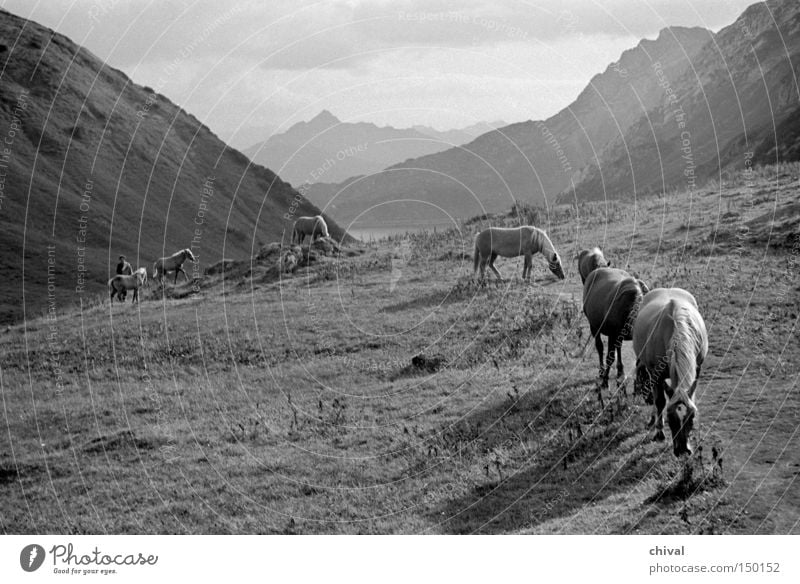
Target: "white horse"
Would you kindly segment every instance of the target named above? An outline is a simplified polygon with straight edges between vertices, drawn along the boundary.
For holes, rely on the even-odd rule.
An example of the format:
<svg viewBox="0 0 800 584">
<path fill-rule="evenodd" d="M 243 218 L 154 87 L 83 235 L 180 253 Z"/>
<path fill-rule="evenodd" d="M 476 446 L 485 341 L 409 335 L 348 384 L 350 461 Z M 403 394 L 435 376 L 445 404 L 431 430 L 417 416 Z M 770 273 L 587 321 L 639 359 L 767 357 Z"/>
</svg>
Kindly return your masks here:
<svg viewBox="0 0 800 584">
<path fill-rule="evenodd" d="M 147 280 L 147 273 L 146 268 L 141 267 L 135 271 L 132 275 L 116 275 L 108 281 L 108 285 L 110 292 L 110 299 L 112 303 L 116 294 L 119 301 L 124 303 L 125 299 L 123 292 L 129 290 L 134 290 L 132 303 L 138 302 L 138 294 L 139 288 L 146 284 Z"/>
<path fill-rule="evenodd" d="M 635 388 L 638 393 L 647 388 L 652 392 L 654 412 L 649 424 L 655 427 L 654 440 L 661 441 L 665 440 L 662 415 L 666 405 L 666 414 L 672 436 L 674 454 L 678 456 L 692 453 L 689 439 L 697 412 L 694 396 L 701 367 L 708 352 L 708 340 L 706 328 L 695 299 L 688 291 L 678 288 L 654 289 L 644 297 L 633 330 L 633 344 L 637 359 Z"/>
<path fill-rule="evenodd" d="M 302 244 L 306 236 L 310 236 L 312 242 L 319 237 L 330 237 L 325 219 L 320 215 L 312 217 L 304 216 L 297 219 L 294 224 L 292 235 L 292 244 L 297 240 L 297 243 Z"/>
<path fill-rule="evenodd" d="M 510 257 L 524 256 L 523 279 L 529 279 L 532 269 L 532 255 L 541 251 L 547 260 L 550 271 L 561 279 L 565 277 L 559 256 L 550 240 L 544 231 L 532 226 L 523 226 L 514 228 L 491 227 L 478 234 L 475 239 L 474 260 L 474 273 L 480 266 L 481 280 L 485 275 L 485 269 L 487 264 L 499 280 L 504 280 L 493 264 L 497 256 Z"/>
<path fill-rule="evenodd" d="M 153 267 L 153 278 L 158 280 L 163 285 L 164 276 L 170 272 L 175 271 L 175 277 L 174 283 L 177 284 L 178 272 L 182 273 L 188 282 L 188 276 L 181 266 L 187 259 L 193 262 L 197 261 L 191 250 L 187 248 L 180 251 L 168 257 L 161 258 L 155 261 Z"/>
</svg>

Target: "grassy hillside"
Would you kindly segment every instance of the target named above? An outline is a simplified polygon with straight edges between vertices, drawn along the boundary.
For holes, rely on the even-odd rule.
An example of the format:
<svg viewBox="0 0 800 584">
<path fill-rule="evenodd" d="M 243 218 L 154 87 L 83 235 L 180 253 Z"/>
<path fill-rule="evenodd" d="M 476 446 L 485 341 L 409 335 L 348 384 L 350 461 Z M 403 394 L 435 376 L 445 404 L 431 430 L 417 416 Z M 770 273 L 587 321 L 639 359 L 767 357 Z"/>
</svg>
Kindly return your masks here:
<svg viewBox="0 0 800 584">
<path fill-rule="evenodd" d="M 139 306 L 99 303 L 82 311 L 14 326 L 0 337 L 0 384 L 4 415 L 0 441 L 0 531 L 16 533 L 797 533 L 800 509 L 797 419 L 800 415 L 797 275 L 798 165 L 740 173 L 724 185 L 631 203 L 613 202 L 554 208 L 541 222 L 566 261 L 567 280 L 557 281 L 536 257 L 533 284 L 520 282 L 521 260 L 497 260 L 508 281 L 480 286 L 471 281 L 473 233 L 487 224 L 513 223 L 516 218 L 497 215 L 459 225 L 459 229 L 380 242 L 358 254 L 328 256 L 289 275 L 237 272 L 204 276 L 199 294 L 189 295 L 184 285 L 164 299 L 151 290 Z M 675 460 L 668 445 L 649 442 L 645 426 L 651 410 L 636 396 L 609 391 L 602 411 L 595 397 L 596 355 L 573 356 L 588 334 L 580 303 L 580 279 L 570 258 L 577 248 L 600 244 L 611 260 L 656 286 L 681 286 L 695 293 L 710 334 L 710 351 L 698 388 L 697 454 L 687 462 Z M 632 374 L 631 348 L 625 344 L 626 369 Z"/>
<path fill-rule="evenodd" d="M 0 201 L 0 324 L 41 313 L 48 305 L 48 278 L 54 278 L 60 292 L 57 302 L 63 307 L 102 289 L 119 254 L 125 254 L 134 265 L 152 266 L 154 260 L 191 246 L 200 259 L 200 271 L 224 257 L 247 259 L 262 242 L 277 239 L 292 223 L 283 217 L 316 214 L 319 210 L 269 170 L 252 164 L 243 154 L 229 148 L 196 118 L 149 88 L 136 85 L 123 73 L 109 67 L 87 50 L 47 28 L 0 10 L 0 118 L 2 187 Z M 343 235 L 337 226 L 331 223 L 333 234 Z"/>
</svg>

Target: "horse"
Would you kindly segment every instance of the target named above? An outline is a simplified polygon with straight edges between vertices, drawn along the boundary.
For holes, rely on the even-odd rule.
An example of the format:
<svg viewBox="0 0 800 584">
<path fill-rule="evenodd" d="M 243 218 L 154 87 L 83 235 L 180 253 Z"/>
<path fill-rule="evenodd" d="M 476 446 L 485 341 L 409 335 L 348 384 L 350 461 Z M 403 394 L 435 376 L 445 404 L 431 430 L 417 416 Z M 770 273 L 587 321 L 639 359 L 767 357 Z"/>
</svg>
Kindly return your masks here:
<svg viewBox="0 0 800 584">
<path fill-rule="evenodd" d="M 294 224 L 292 235 L 292 244 L 297 239 L 297 244 L 302 244 L 305 239 L 306 235 L 310 236 L 312 242 L 319 237 L 330 237 L 325 219 L 320 215 L 312 217 L 304 216 L 297 219 Z"/>
<path fill-rule="evenodd" d="M 659 288 L 650 292 L 642 302 L 633 331 L 634 352 L 637 356 L 635 390 L 651 389 L 654 411 L 648 426 L 655 428 L 654 441 L 665 441 L 663 429 L 663 412 L 666 406 L 666 414 L 672 437 L 674 456 L 693 453 L 689 440 L 697 414 L 694 396 L 702 365 L 708 353 L 708 339 L 705 324 L 692 294 L 680 288 Z"/>
<path fill-rule="evenodd" d="M 183 273 L 188 282 L 188 276 L 182 267 L 183 263 L 188 259 L 193 262 L 198 261 L 189 248 L 180 251 L 168 257 L 161 258 L 155 261 L 153 267 L 153 278 L 158 280 L 163 285 L 164 275 L 172 271 L 176 272 L 174 283 L 177 284 L 178 272 Z"/>
<path fill-rule="evenodd" d="M 612 268 L 598 268 L 589 273 L 584 284 L 583 299 L 583 311 L 589 323 L 591 334 L 590 339 L 594 338 L 599 358 L 601 381 L 597 389 L 600 404 L 603 408 L 602 389 L 607 389 L 610 369 L 614 362 L 616 352 L 617 362 L 617 382 L 618 386 L 624 382 L 624 370 L 621 352 L 622 342 L 632 340 L 633 324 L 644 295 L 650 291 L 644 282 L 633 277 L 623 270 Z M 604 363 L 602 334 L 608 336 L 608 350 Z"/>
<path fill-rule="evenodd" d="M 546 259 L 551 272 L 563 281 L 565 277 L 559 256 L 550 240 L 544 231 L 532 226 L 523 226 L 514 228 L 491 227 L 479 233 L 475 238 L 474 253 L 474 266 L 473 275 L 480 268 L 480 279 L 484 279 L 487 264 L 501 282 L 502 277 L 494 265 L 497 256 L 512 257 L 524 256 L 523 279 L 529 280 L 532 270 L 532 255 L 538 252 L 542 252 Z"/>
<path fill-rule="evenodd" d="M 139 288 L 143 286 L 147 281 L 147 273 L 146 268 L 138 268 L 132 275 L 116 275 L 108 281 L 108 285 L 110 292 L 110 300 L 112 303 L 116 294 L 119 301 L 124 303 L 125 299 L 124 291 L 133 290 L 132 304 L 138 302 L 138 294 Z"/>
<path fill-rule="evenodd" d="M 578 261 L 578 269 L 583 284 L 585 284 L 586 279 L 591 272 L 600 267 L 611 267 L 611 263 L 607 261 L 602 252 L 598 247 L 593 247 L 595 248 L 581 250 L 576 257 Z"/>
</svg>

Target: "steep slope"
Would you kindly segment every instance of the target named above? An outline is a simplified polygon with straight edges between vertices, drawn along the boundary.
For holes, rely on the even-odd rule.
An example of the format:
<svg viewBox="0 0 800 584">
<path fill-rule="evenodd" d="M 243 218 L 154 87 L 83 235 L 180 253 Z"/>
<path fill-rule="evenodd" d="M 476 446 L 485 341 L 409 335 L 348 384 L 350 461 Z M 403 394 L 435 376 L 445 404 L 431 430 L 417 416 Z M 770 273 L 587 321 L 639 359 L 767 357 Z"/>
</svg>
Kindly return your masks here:
<svg viewBox="0 0 800 584">
<path fill-rule="evenodd" d="M 796 123 L 800 94 L 797 87 L 800 74 L 800 4 L 791 0 L 771 1 L 750 6 L 732 25 L 721 30 L 696 58 L 694 68 L 677 77 L 656 69 L 663 88 L 660 103 L 634 124 L 624 136 L 616 139 L 605 148 L 597 162 L 582 170 L 575 180 L 576 186 L 562 193 L 562 201 L 593 199 L 662 191 L 666 187 L 694 188 L 698 181 L 718 177 L 728 167 L 743 168 L 746 160 L 774 163 L 783 159 L 797 159 Z"/>
<path fill-rule="evenodd" d="M 278 239 L 291 222 L 284 215 L 314 214 L 319 211 L 271 171 L 251 164 L 244 155 L 227 147 L 206 126 L 161 95 L 133 83 L 124 73 L 113 69 L 65 37 L 30 21 L 0 10 L 0 131 L 5 149 L 0 148 L 0 222 L 0 278 L 3 288 L 0 322 L 12 320 L 50 306 L 62 307 L 104 286 L 119 254 L 125 254 L 133 265 L 153 266 L 153 260 L 190 246 L 201 261 L 193 268 L 198 271 L 224 257 L 250 258 L 260 242 Z M 338 227 L 332 224 L 334 235 L 342 235 Z"/>
<path fill-rule="evenodd" d="M 367 122 L 349 123 L 341 121 L 325 109 L 309 121 L 295 124 L 282 134 L 273 135 L 268 139 L 245 150 L 245 154 L 255 162 L 275 169 L 284 178 L 294 184 L 341 181 L 350 176 L 376 172 L 386 167 L 408 159 L 440 151 L 469 140 L 473 137 L 465 131 L 439 132 L 434 129 L 421 127 L 398 129 L 389 126 L 381 127 Z"/>
<path fill-rule="evenodd" d="M 625 51 L 618 61 L 596 76 L 572 104 L 544 122 L 529 121 L 510 125 L 484 134 L 464 146 L 397 164 L 373 176 L 359 177 L 328 187 L 330 204 L 326 209 L 340 221 L 347 222 L 373 206 L 399 199 L 422 200 L 440 206 L 447 212 L 457 216 L 506 209 L 516 200 L 540 202 L 550 200 L 568 185 L 573 173 L 587 164 L 606 143 L 621 135 L 644 113 L 661 101 L 662 91 L 652 70 L 652 63 L 660 62 L 667 75 L 676 77 L 688 68 L 701 47 L 712 39 L 712 33 L 702 28 L 671 27 L 663 30 L 656 40 L 643 40 L 635 48 Z M 398 213 L 406 213 L 406 220 L 420 220 L 431 210 L 428 204 L 400 206 L 385 204 L 372 210 L 370 220 L 398 219 Z M 308 195 L 313 198 L 323 196 L 311 189 Z"/>
</svg>

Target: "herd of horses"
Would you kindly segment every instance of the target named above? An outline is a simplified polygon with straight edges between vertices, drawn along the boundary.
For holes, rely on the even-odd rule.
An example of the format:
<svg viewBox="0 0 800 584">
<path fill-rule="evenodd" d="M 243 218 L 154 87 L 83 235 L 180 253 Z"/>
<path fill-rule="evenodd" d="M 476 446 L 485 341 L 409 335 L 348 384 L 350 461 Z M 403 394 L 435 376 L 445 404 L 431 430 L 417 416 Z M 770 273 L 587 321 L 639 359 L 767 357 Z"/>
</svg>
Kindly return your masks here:
<svg viewBox="0 0 800 584">
<path fill-rule="evenodd" d="M 146 268 L 140 266 L 132 275 L 119 274 L 110 279 L 107 284 L 109 289 L 111 303 L 116 298 L 121 302 L 125 301 L 127 291 L 133 290 L 132 303 L 138 302 L 139 289 L 148 284 L 148 277 Z M 162 257 L 154 262 L 152 276 L 163 286 L 164 276 L 173 271 L 175 275 L 174 283 L 177 284 L 178 274 L 182 273 L 188 282 L 188 276 L 182 266 L 188 260 L 193 262 L 197 261 L 191 250 L 187 248 L 166 257 Z M 320 237 L 329 237 L 328 227 L 324 219 L 321 215 L 310 217 L 299 217 L 294 223 L 292 233 L 292 243 L 302 244 L 307 236 L 313 241 Z"/>
<path fill-rule="evenodd" d="M 124 302 L 126 291 L 133 291 L 132 303 L 138 302 L 139 289 L 148 284 L 148 276 L 146 268 L 140 267 L 130 275 L 118 274 L 108 281 L 111 303 L 116 297 L 120 302 Z M 178 273 L 182 273 L 188 282 L 188 276 L 182 266 L 188 260 L 194 262 L 198 261 L 191 250 L 187 248 L 166 257 L 162 257 L 154 262 L 152 277 L 163 286 L 164 276 L 171 272 L 175 273 L 174 283 L 177 284 Z"/>
<path fill-rule="evenodd" d="M 673 453 L 677 456 L 691 453 L 690 436 L 698 413 L 694 398 L 702 364 L 708 352 L 708 339 L 705 324 L 692 294 L 680 288 L 659 288 L 650 290 L 646 283 L 623 270 L 612 267 L 598 247 L 580 251 L 575 257 L 583 286 L 583 308 L 599 357 L 600 377 L 596 392 L 603 408 L 602 390 L 608 388 L 609 371 L 617 358 L 617 384 L 624 389 L 625 377 L 621 351 L 623 341 L 632 341 L 636 360 L 634 392 L 643 395 L 654 407 L 648 426 L 654 429 L 653 440 L 664 441 L 663 420 L 665 410 L 672 437 Z M 541 252 L 547 261 L 550 271 L 561 279 L 565 278 L 559 255 L 545 232 L 531 225 L 514 228 L 489 228 L 479 233 L 475 239 L 473 274 L 480 268 L 480 278 L 484 278 L 487 264 L 499 280 L 503 279 L 494 265 L 495 258 L 524 256 L 523 279 L 528 280 L 531 274 L 531 255 Z M 602 336 L 608 337 L 608 347 L 605 357 Z"/>
<path fill-rule="evenodd" d="M 691 453 L 690 436 L 697 413 L 694 396 L 702 364 L 708 352 L 707 332 L 696 301 L 690 293 L 680 288 L 662 288 L 650 290 L 644 282 L 623 270 L 612 267 L 599 248 L 582 250 L 575 258 L 583 286 L 583 311 L 588 321 L 591 334 L 587 343 L 594 339 L 599 358 L 600 378 L 597 388 L 599 402 L 603 406 L 602 390 L 607 389 L 611 366 L 617 361 L 617 385 L 624 388 L 625 376 L 621 351 L 623 341 L 632 341 L 636 359 L 635 391 L 655 407 L 649 425 L 654 429 L 653 440 L 664 441 L 663 414 L 665 410 L 672 437 L 673 451 L 676 456 Z M 484 279 L 487 265 L 500 281 L 502 277 L 494 264 L 497 257 L 524 257 L 523 280 L 529 280 L 532 272 L 532 255 L 542 252 L 552 273 L 563 280 L 565 275 L 559 254 L 545 232 L 533 225 L 513 228 L 492 227 L 482 231 L 475 237 L 473 274 L 480 270 L 480 279 Z M 184 249 L 154 262 L 152 276 L 163 284 L 164 276 L 174 271 L 176 285 L 179 272 L 189 279 L 182 266 L 185 261 L 197 261 L 190 249 Z M 138 302 L 138 291 L 147 281 L 147 269 L 139 267 L 132 275 L 117 275 L 108 281 L 112 303 L 116 295 L 124 303 L 123 291 L 134 290 L 133 302 Z M 329 237 L 327 226 L 322 216 L 297 218 L 293 226 L 292 243 L 302 243 L 308 235 L 312 242 L 319 237 Z M 605 358 L 602 336 L 609 338 Z"/>
</svg>

